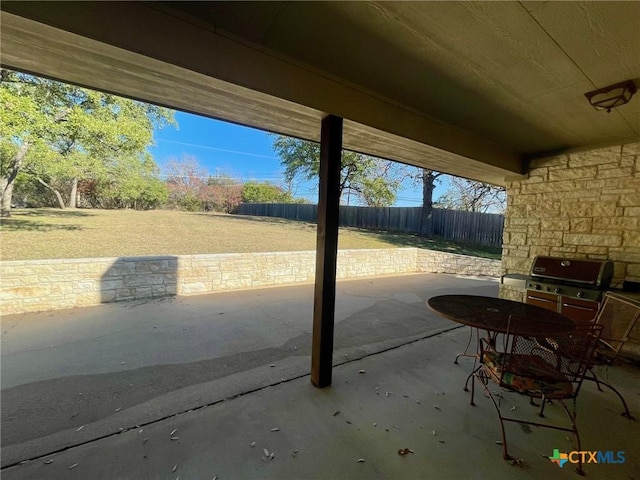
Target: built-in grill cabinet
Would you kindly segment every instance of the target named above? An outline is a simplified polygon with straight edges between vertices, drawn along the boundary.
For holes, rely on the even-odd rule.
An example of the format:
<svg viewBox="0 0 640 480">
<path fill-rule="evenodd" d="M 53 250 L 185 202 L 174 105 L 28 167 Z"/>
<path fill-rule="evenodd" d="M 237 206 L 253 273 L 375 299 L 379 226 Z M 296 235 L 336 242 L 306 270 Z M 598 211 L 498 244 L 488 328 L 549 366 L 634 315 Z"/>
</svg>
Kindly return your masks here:
<svg viewBox="0 0 640 480">
<path fill-rule="evenodd" d="M 534 260 L 529 276 L 526 281 L 526 303 L 536 305 L 546 309 L 558 312 L 576 321 L 585 322 L 592 320 L 596 314 L 604 291 L 609 287 L 613 274 L 613 262 L 605 261 L 560 258 L 556 257 L 537 256 Z"/>
</svg>

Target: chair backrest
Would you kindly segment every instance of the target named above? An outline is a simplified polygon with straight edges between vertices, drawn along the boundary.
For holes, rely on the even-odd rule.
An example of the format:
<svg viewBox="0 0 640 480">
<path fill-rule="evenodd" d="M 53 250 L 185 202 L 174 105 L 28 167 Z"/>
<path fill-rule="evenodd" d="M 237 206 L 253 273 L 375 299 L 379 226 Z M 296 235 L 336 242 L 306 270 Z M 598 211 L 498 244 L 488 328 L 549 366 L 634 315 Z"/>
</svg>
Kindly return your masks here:
<svg viewBox="0 0 640 480">
<path fill-rule="evenodd" d="M 505 352 L 509 353 L 506 360 L 508 362 L 510 358 L 526 358 L 530 356 L 532 367 L 539 359 L 544 360 L 544 365 L 550 365 L 565 378 L 573 383 L 577 384 L 574 388 L 575 396 L 590 365 L 604 326 L 593 323 L 583 324 L 577 324 L 574 329 L 562 332 L 557 332 L 557 325 L 547 320 L 541 320 L 538 324 L 537 332 L 519 330 L 519 320 L 516 316 L 509 319 L 509 328 L 503 344 Z M 542 375 L 548 371 L 546 367 L 540 369 Z M 505 364 L 505 370 L 510 370 L 510 366 Z M 552 334 L 547 333 L 556 331 Z"/>
<path fill-rule="evenodd" d="M 559 361 L 558 368 L 573 382 L 581 383 L 586 372 L 592 364 L 594 353 L 602 334 L 603 326 L 592 323 L 590 324 L 577 324 L 575 329 L 567 335 L 555 338 L 558 346 L 556 351 L 559 356 Z"/>
<path fill-rule="evenodd" d="M 610 356 L 612 360 L 616 357 L 628 339 L 631 331 L 640 317 L 640 302 L 634 300 L 630 298 L 614 293 L 606 292 L 602 304 L 594 322 L 603 327 L 601 339 L 601 345 L 605 345 L 610 351 Z"/>
</svg>

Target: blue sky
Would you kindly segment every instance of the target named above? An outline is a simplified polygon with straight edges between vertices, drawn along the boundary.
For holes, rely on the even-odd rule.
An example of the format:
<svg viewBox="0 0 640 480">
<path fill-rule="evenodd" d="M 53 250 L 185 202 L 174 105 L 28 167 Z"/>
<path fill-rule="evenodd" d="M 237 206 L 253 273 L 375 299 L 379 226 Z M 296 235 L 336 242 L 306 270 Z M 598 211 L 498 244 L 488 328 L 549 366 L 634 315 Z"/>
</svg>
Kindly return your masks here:
<svg viewBox="0 0 640 480">
<path fill-rule="evenodd" d="M 175 117 L 179 128 L 167 127 L 155 132 L 154 138 L 155 144 L 150 150 L 160 168 L 164 167 L 170 159 L 180 159 L 185 156 L 194 156 L 210 175 L 223 174 L 242 181 L 254 179 L 260 181 L 268 181 L 275 184 L 283 184 L 283 169 L 279 159 L 272 150 L 272 138 L 267 132 L 177 111 Z M 421 206 L 421 190 L 408 184 L 398 195 L 396 206 Z M 317 192 L 315 184 L 307 182 L 298 185 L 295 193 L 297 197 L 303 197 L 316 202 Z M 443 193 L 444 186 L 438 186 L 435 191 L 434 200 Z"/>
</svg>

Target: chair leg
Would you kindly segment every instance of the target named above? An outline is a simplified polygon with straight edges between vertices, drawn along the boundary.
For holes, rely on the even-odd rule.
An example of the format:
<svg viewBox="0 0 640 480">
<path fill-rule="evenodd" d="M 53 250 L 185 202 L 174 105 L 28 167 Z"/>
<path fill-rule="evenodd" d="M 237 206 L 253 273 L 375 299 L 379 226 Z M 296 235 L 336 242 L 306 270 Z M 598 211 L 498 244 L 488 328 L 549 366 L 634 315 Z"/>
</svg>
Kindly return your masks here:
<svg viewBox="0 0 640 480">
<path fill-rule="evenodd" d="M 614 387 L 608 383 L 601 380 L 597 380 L 595 374 L 593 378 L 599 386 L 599 383 L 607 387 L 615 393 L 618 397 L 622 403 L 625 411 L 620 414 L 629 419 L 634 419 L 630 412 L 627 404 L 625 400 L 619 391 Z"/>
<path fill-rule="evenodd" d="M 544 417 L 544 410 L 546 402 L 546 400 L 544 394 L 543 394 L 541 398 L 540 410 L 538 414 L 538 416 L 545 418 Z"/>
<path fill-rule="evenodd" d="M 469 390 L 468 386 L 469 380 L 472 380 L 472 386 L 473 384 L 473 378 L 477 371 L 477 369 L 474 369 L 468 376 L 465 382 L 464 391 L 466 392 L 470 391 Z"/>
<path fill-rule="evenodd" d="M 512 460 L 512 457 L 508 453 L 507 441 L 503 417 L 502 417 L 499 405 L 498 404 L 491 393 L 488 387 L 483 383 L 483 387 L 487 391 L 488 395 L 492 402 L 497 413 L 500 422 L 502 443 L 503 451 L 503 460 Z"/>
<path fill-rule="evenodd" d="M 471 343 L 473 335 L 473 330 L 471 327 L 468 341 L 463 353 L 456 355 L 454 362 L 454 364 L 458 364 L 458 361 L 459 357 L 475 357 L 475 355 L 471 355 L 467 353 Z"/>
<path fill-rule="evenodd" d="M 454 364 L 459 364 L 458 361 L 459 358 L 462 357 L 466 357 L 473 358 L 476 356 L 474 355 L 463 353 L 459 353 L 461 354 L 456 355 L 454 362 Z"/>
<path fill-rule="evenodd" d="M 585 476 L 585 473 L 582 467 L 582 460 L 580 456 L 579 455 L 579 460 L 577 468 L 576 466 L 576 471 L 579 475 L 584 476 Z M 576 432 L 576 436 L 578 436 L 577 434 Z M 578 451 L 580 451 L 579 449 Z"/>
<path fill-rule="evenodd" d="M 475 379 L 476 373 L 474 370 L 471 375 L 471 390 L 470 405 L 475 406 L 474 400 L 475 388 Z M 465 391 L 467 391 L 467 388 L 465 383 Z M 467 381 L 468 383 L 468 378 Z"/>
<path fill-rule="evenodd" d="M 477 362 L 474 362 L 474 367 L 472 371 L 467 377 L 465 382 L 464 391 L 468 392 L 469 391 L 468 386 L 469 382 L 473 377 L 482 367 L 482 365 L 477 365 Z"/>
<path fill-rule="evenodd" d="M 600 381 L 597 376 L 593 370 L 594 369 L 590 369 L 590 370 L 593 375 L 593 376 L 592 380 L 595 382 L 598 389 L 601 392 L 604 390 L 601 388 Z"/>
<path fill-rule="evenodd" d="M 508 454 L 507 443 L 505 428 L 504 423 L 502 417 L 500 413 L 498 413 L 501 429 L 501 434 L 503 450 L 503 459 L 506 460 L 512 460 L 512 457 Z"/>
<path fill-rule="evenodd" d="M 575 421 L 575 417 L 572 421 L 573 427 L 573 432 L 576 439 L 577 449 L 577 451 L 581 451 L 581 445 L 580 438 Z M 577 473 L 582 476 L 586 475 L 582 467 L 582 459 L 580 455 L 578 457 L 579 459 L 578 464 L 576 468 Z"/>
<path fill-rule="evenodd" d="M 631 414 L 627 404 L 624 398 L 620 392 L 614 387 L 610 384 L 598 378 L 596 373 L 592 367 L 589 370 L 593 376 L 585 377 L 585 380 L 590 380 L 595 382 L 599 390 L 599 391 L 603 391 L 601 384 L 605 386 L 615 393 L 618 397 L 623 405 L 624 411 L 621 415 L 629 419 L 635 419 Z"/>
<path fill-rule="evenodd" d="M 574 411 L 570 412 L 564 401 L 560 400 L 561 404 L 571 421 L 572 427 L 572 432 L 575 438 L 576 442 L 576 451 L 582 451 L 580 438 L 576 423 L 577 412 L 576 403 L 576 398 L 574 397 L 572 402 Z M 576 468 L 576 472 L 580 475 L 584 477 L 585 473 L 582 467 L 582 459 L 579 455 L 579 460 Z"/>
</svg>

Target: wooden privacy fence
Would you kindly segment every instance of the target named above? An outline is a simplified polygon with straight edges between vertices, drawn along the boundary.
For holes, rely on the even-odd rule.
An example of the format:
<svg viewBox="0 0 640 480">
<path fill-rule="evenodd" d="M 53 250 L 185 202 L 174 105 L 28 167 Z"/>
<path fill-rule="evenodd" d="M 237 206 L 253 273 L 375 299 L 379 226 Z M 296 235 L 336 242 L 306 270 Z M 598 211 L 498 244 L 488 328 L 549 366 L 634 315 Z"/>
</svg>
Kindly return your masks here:
<svg viewBox="0 0 640 480">
<path fill-rule="evenodd" d="M 470 244 L 487 246 L 502 247 L 504 220 L 504 215 L 475 212 L 462 211 L 443 209 L 433 209 L 430 233 L 431 235 Z"/>
<path fill-rule="evenodd" d="M 504 215 L 441 209 L 433 209 L 426 233 L 431 236 L 477 245 L 501 247 L 502 243 L 502 236 L 504 221 Z M 392 232 L 419 233 L 422 207 L 374 207 L 340 206 L 339 225 L 374 230 L 384 230 Z M 317 222 L 317 204 L 255 204 L 243 203 L 238 206 L 236 213 L 240 215 L 247 215 L 276 217 L 309 222 Z"/>
</svg>

